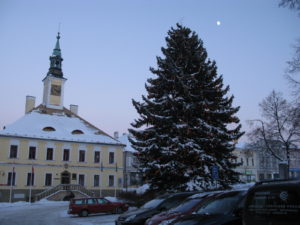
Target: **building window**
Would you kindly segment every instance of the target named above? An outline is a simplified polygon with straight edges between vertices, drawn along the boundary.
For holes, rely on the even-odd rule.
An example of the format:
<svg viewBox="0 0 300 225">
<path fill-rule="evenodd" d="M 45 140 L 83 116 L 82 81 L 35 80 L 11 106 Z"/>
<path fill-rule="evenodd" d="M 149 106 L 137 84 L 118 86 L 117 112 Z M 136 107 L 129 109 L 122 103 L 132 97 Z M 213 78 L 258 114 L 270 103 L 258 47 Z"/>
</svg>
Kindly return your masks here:
<svg viewBox="0 0 300 225">
<path fill-rule="evenodd" d="M 84 132 L 80 130 L 74 130 L 73 129 L 72 134 L 84 134 Z"/>
<path fill-rule="evenodd" d="M 109 175 L 109 187 L 113 187 L 114 185 L 114 175 Z"/>
<path fill-rule="evenodd" d="M 53 160 L 53 148 L 47 148 L 47 151 L 46 160 Z"/>
<path fill-rule="evenodd" d="M 100 185 L 100 176 L 98 175 L 94 175 L 94 187 L 99 187 Z"/>
<path fill-rule="evenodd" d="M 247 175 L 247 179 L 246 177 L 247 181 L 247 182 L 251 182 L 251 175 Z"/>
<path fill-rule="evenodd" d="M 114 152 L 109 152 L 109 164 L 113 164 L 114 162 Z"/>
<path fill-rule="evenodd" d="M 9 172 L 8 174 L 7 185 L 11 186 L 11 185 L 15 186 L 15 182 L 16 174 L 15 172 Z"/>
<path fill-rule="evenodd" d="M 36 159 L 36 147 L 32 146 L 30 146 L 29 149 L 29 159 Z"/>
<path fill-rule="evenodd" d="M 33 186 L 34 184 L 34 173 L 28 173 L 27 178 L 27 186 Z"/>
<path fill-rule="evenodd" d="M 254 166 L 254 159 L 252 157 L 252 166 Z"/>
<path fill-rule="evenodd" d="M 10 148 L 10 158 L 17 158 L 17 154 L 18 146 L 16 145 L 11 145 Z"/>
<path fill-rule="evenodd" d="M 79 182 L 78 180 L 79 185 L 85 186 L 84 185 L 84 175 L 83 174 L 79 174 L 78 178 L 79 176 Z"/>
<path fill-rule="evenodd" d="M 242 157 L 241 159 L 241 165 L 243 165 L 244 164 L 243 159 Z"/>
<path fill-rule="evenodd" d="M 44 126 L 43 131 L 55 131 L 55 128 L 51 127 L 45 127 Z"/>
<path fill-rule="evenodd" d="M 77 180 L 77 175 L 78 174 L 74 173 L 72 175 L 72 180 Z"/>
<path fill-rule="evenodd" d="M 79 153 L 79 162 L 85 162 L 85 151 L 84 150 L 80 150 Z"/>
<path fill-rule="evenodd" d="M 70 154 L 70 150 L 68 149 L 64 149 L 63 154 L 63 161 L 69 161 Z"/>
<path fill-rule="evenodd" d="M 132 185 L 137 185 L 138 183 L 138 178 L 137 180 L 138 174 L 134 172 L 132 173 L 130 173 L 129 177 L 130 175 L 130 180 L 129 184 Z"/>
<path fill-rule="evenodd" d="M 246 165 L 249 166 L 249 158 L 246 158 Z"/>
<path fill-rule="evenodd" d="M 94 163 L 99 163 L 100 161 L 100 152 L 99 151 L 95 151 L 94 158 Z"/>
<path fill-rule="evenodd" d="M 264 180 L 264 174 L 259 174 L 259 179 L 260 181 Z"/>
<path fill-rule="evenodd" d="M 52 174 L 48 173 L 45 175 L 45 186 L 51 186 L 52 184 Z"/>
</svg>

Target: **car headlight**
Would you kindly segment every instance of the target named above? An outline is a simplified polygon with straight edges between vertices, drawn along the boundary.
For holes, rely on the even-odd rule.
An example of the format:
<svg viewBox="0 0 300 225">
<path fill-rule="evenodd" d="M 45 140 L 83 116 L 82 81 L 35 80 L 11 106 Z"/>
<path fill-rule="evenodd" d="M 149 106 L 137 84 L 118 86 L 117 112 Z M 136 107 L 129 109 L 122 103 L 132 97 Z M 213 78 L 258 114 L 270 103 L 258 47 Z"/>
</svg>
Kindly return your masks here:
<svg viewBox="0 0 300 225">
<path fill-rule="evenodd" d="M 125 219 L 126 222 L 133 220 L 136 216 L 135 214 L 134 214 L 130 216 Z"/>
</svg>

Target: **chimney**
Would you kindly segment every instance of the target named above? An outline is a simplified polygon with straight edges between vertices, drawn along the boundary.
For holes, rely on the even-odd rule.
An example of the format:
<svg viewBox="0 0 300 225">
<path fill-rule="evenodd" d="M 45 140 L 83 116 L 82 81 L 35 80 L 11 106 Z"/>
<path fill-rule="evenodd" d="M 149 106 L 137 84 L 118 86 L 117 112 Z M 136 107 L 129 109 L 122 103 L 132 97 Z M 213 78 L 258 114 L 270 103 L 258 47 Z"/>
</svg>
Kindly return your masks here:
<svg viewBox="0 0 300 225">
<path fill-rule="evenodd" d="M 70 107 L 70 111 L 75 114 L 78 115 L 78 105 L 75 105 L 71 104 Z"/>
<path fill-rule="evenodd" d="M 114 138 L 117 139 L 119 138 L 119 134 L 116 130 L 114 133 Z"/>
<path fill-rule="evenodd" d="M 32 110 L 35 106 L 35 100 L 36 98 L 32 96 L 26 96 L 26 100 L 25 111 L 26 114 Z"/>
</svg>

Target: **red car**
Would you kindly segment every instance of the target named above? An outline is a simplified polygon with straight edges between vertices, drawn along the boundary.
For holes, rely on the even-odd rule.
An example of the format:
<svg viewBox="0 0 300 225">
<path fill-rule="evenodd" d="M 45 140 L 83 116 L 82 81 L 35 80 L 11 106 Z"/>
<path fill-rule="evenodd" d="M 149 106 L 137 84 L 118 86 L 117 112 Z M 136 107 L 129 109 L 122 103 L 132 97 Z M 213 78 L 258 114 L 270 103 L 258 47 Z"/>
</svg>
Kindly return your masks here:
<svg viewBox="0 0 300 225">
<path fill-rule="evenodd" d="M 102 213 L 114 213 L 119 214 L 123 212 L 128 210 L 128 205 L 124 203 L 118 202 L 112 202 L 104 198 L 78 198 L 76 199 L 72 199 L 69 204 L 69 207 L 68 214 L 77 214 L 84 217 L 88 216 L 89 214 Z"/>
<path fill-rule="evenodd" d="M 201 206 L 203 205 L 203 203 L 210 199 L 214 196 L 219 192 L 214 192 L 216 193 L 211 193 L 203 194 L 205 193 L 195 195 L 187 199 L 182 203 L 176 207 L 169 210 L 153 216 L 146 221 L 145 225 L 149 225 L 168 224 L 172 221 L 180 217 L 191 214 Z"/>
</svg>

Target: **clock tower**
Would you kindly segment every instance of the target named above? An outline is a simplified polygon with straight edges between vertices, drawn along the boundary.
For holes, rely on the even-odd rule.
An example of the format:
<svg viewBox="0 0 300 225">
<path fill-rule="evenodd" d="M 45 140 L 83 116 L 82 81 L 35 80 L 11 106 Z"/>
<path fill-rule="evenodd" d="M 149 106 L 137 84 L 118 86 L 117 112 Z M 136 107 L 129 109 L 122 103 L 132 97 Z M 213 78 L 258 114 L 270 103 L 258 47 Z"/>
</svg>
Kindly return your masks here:
<svg viewBox="0 0 300 225">
<path fill-rule="evenodd" d="M 64 86 L 64 84 L 67 79 L 63 77 L 62 67 L 62 63 L 63 59 L 61 56 L 61 51 L 59 41 L 60 37 L 60 33 L 58 33 L 57 38 L 56 44 L 52 54 L 52 56 L 50 56 L 50 67 L 48 72 L 46 76 L 43 80 L 44 85 L 43 102 L 43 106 L 44 104 L 47 108 L 62 109 L 63 109 Z"/>
</svg>

